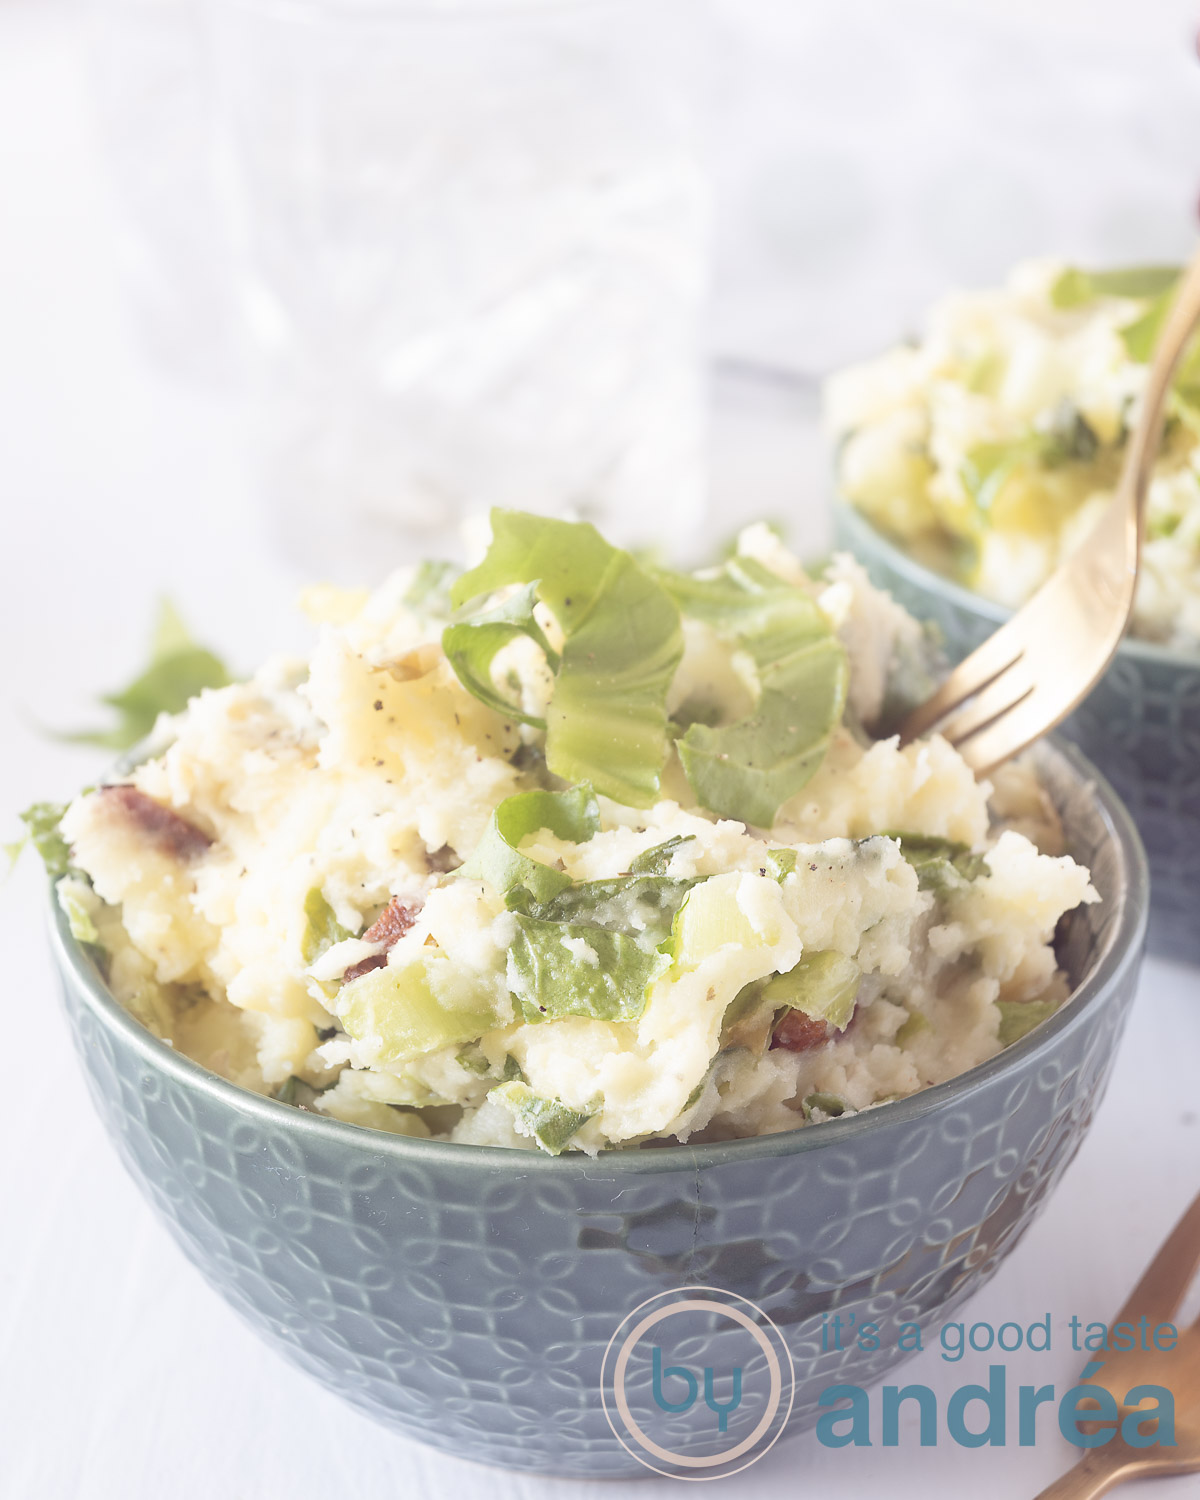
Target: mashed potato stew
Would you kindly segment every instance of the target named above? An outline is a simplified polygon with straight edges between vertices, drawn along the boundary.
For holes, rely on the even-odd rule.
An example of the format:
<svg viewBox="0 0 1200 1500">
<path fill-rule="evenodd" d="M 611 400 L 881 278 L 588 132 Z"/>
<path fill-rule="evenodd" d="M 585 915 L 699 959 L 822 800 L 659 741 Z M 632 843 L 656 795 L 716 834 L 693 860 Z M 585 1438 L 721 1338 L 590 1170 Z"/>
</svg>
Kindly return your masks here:
<svg viewBox="0 0 1200 1500">
<path fill-rule="evenodd" d="M 307 600 L 322 629 L 310 661 L 272 660 L 250 681 L 204 692 L 158 726 L 156 752 L 123 779 L 80 796 L 61 819 L 71 865 L 58 890 L 77 937 L 92 946 L 114 995 L 162 1039 L 240 1086 L 359 1125 L 421 1137 L 558 1152 L 753 1135 L 790 1129 L 898 1099 L 980 1063 L 1050 1014 L 1068 993 L 1050 942 L 1061 914 L 1096 898 L 1086 871 L 1060 852 L 1057 819 L 1029 771 L 1010 768 L 990 790 L 940 738 L 906 746 L 876 734 L 900 703 L 926 689 L 930 664 L 923 631 L 844 556 L 814 583 L 764 526 L 749 529 L 726 564 L 694 575 L 655 569 L 608 545 L 591 526 L 496 511 L 487 557 L 463 576 L 426 564 L 366 596 L 321 588 Z"/>
<path fill-rule="evenodd" d="M 1050 261 L 1018 265 L 1003 289 L 951 295 L 934 308 L 923 340 L 836 375 L 827 386 L 827 420 L 839 442 L 838 480 L 845 497 L 919 559 L 988 597 L 1011 606 L 1020 605 L 1088 533 L 1112 496 L 1155 343 L 1179 277 L 1174 267 L 1149 267 L 1091 273 Z M 1170 394 L 1166 430 L 1148 496 L 1146 541 L 1132 628 L 1135 635 L 1186 649 L 1200 649 L 1200 353 L 1185 356 Z"/>
</svg>

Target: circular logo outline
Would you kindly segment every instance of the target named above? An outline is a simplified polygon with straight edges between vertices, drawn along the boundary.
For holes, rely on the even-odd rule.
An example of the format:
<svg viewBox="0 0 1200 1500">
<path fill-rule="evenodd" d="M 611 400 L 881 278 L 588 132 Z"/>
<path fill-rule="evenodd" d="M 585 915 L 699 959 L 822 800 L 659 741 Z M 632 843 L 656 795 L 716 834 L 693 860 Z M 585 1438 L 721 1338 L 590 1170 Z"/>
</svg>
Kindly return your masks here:
<svg viewBox="0 0 1200 1500">
<path fill-rule="evenodd" d="M 754 1464 L 772 1448 L 788 1425 L 795 1399 L 795 1372 L 791 1351 L 774 1321 L 752 1300 L 714 1285 L 676 1287 L 651 1295 L 624 1317 L 610 1338 L 601 1363 L 601 1401 L 612 1433 L 631 1456 L 655 1474 L 684 1481 L 704 1482 L 733 1476 Z M 749 1306 L 773 1331 L 786 1356 L 788 1384 L 787 1409 L 777 1432 L 764 1447 L 736 1468 L 709 1474 L 681 1474 L 659 1467 L 631 1445 L 619 1429 L 609 1406 L 607 1390 L 609 1364 L 614 1345 L 632 1320 L 653 1303 L 669 1297 L 706 1292 Z M 714 1468 L 740 1456 L 758 1443 L 779 1412 L 783 1396 L 783 1371 L 779 1356 L 762 1327 L 739 1308 L 725 1302 L 688 1295 L 642 1318 L 625 1334 L 613 1370 L 614 1400 L 622 1420 L 651 1455 L 684 1468 Z M 714 1311 L 747 1329 L 766 1357 L 771 1381 L 767 1410 L 750 1435 L 721 1454 L 698 1457 L 675 1453 L 649 1438 L 631 1414 L 624 1388 L 624 1379 L 631 1353 L 648 1329 L 681 1311 Z"/>
</svg>

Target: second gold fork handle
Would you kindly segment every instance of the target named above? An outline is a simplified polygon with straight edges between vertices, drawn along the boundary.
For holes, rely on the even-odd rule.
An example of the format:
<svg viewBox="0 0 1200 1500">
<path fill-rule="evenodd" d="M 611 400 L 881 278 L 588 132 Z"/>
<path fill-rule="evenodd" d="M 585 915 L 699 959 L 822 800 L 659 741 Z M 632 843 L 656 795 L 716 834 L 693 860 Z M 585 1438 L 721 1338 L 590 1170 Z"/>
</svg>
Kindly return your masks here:
<svg viewBox="0 0 1200 1500">
<path fill-rule="evenodd" d="M 1114 1439 L 1107 1445 L 1089 1450 L 1077 1464 L 1036 1496 L 1034 1500 L 1096 1500 L 1117 1485 L 1146 1472 L 1151 1466 L 1142 1461 L 1124 1444 Z"/>
</svg>

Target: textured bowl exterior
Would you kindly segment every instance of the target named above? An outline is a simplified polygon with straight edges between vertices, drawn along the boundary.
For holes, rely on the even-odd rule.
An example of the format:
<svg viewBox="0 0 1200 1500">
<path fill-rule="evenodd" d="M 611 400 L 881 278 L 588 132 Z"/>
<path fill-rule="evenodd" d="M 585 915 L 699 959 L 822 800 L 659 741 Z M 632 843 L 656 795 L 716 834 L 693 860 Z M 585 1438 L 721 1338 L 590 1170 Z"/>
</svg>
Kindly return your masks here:
<svg viewBox="0 0 1200 1500">
<path fill-rule="evenodd" d="M 1146 844 L 1151 875 L 1150 951 L 1164 957 L 1200 964 L 1200 913 L 1196 893 L 1200 885 L 1200 656 L 1128 639 L 1083 705 L 1061 725 L 1060 733 L 1077 743 L 1111 783 L 1128 807 Z M 1009 617 L 1011 611 L 948 580 L 909 557 L 848 505 L 840 501 L 835 508 L 835 542 L 858 558 L 876 584 L 886 589 L 916 617 L 933 621 L 940 627 L 951 662 L 963 659 Z"/>
<path fill-rule="evenodd" d="M 793 1354 L 797 1385 L 790 1435 L 813 1423 L 823 1387 L 838 1380 L 868 1386 L 901 1358 L 893 1346 L 900 1321 L 935 1327 L 985 1282 L 1019 1239 L 1074 1154 L 1101 1098 L 1135 985 L 1145 925 L 1146 872 L 1137 834 L 1118 803 L 1074 751 L 1042 748 L 1043 770 L 1064 816 L 1073 852 L 1088 861 L 1105 900 L 1073 917 L 1062 958 L 1081 982 L 1068 1005 L 1034 1033 L 968 1075 L 882 1109 L 773 1137 L 714 1145 L 562 1157 L 400 1138 L 343 1124 L 240 1091 L 159 1043 L 114 1002 L 56 910 L 51 935 L 72 1030 L 96 1107 L 129 1170 L 189 1259 L 258 1333 L 325 1386 L 400 1433 L 460 1456 L 526 1471 L 597 1478 L 646 1473 L 613 1437 L 600 1402 L 601 1358 L 619 1322 L 647 1297 L 683 1285 L 715 1285 L 753 1300 L 777 1323 Z M 821 1353 L 820 1315 L 835 1311 L 882 1325 L 879 1352 Z M 669 1429 L 677 1451 L 704 1451 L 698 1405 Z M 756 1415 L 750 1403 L 730 1419 L 731 1434 Z M 715 1330 L 698 1357 L 719 1357 L 721 1332 Z M 650 1411 L 644 1387 L 630 1393 L 633 1412 Z"/>
</svg>

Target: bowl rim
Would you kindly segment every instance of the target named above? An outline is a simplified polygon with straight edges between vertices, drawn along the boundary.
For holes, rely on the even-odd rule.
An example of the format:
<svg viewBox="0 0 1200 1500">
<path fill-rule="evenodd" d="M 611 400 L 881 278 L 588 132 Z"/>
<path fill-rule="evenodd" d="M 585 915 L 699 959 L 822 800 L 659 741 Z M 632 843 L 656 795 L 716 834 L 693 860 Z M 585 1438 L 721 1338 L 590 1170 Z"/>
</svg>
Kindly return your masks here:
<svg viewBox="0 0 1200 1500">
<path fill-rule="evenodd" d="M 74 938 L 56 894 L 57 878 L 48 880 L 50 947 L 64 986 L 70 983 L 95 1020 L 131 1048 L 145 1065 L 168 1074 L 179 1086 L 196 1090 L 245 1117 L 364 1153 L 413 1164 L 449 1165 L 589 1178 L 705 1168 L 833 1148 L 895 1125 L 911 1123 L 980 1092 L 1006 1071 L 1016 1072 L 1087 1021 L 1098 1002 L 1140 962 L 1146 934 L 1149 880 L 1145 851 L 1133 820 L 1111 786 L 1074 745 L 1050 737 L 1049 744 L 1072 768 L 1080 782 L 1093 785 L 1098 810 L 1118 851 L 1119 868 L 1125 876 L 1122 910 L 1104 953 L 1058 1011 L 1021 1039 L 972 1069 L 900 1100 L 821 1123 L 820 1129 L 796 1128 L 765 1135 L 700 1145 L 677 1144 L 636 1151 L 613 1148 L 593 1157 L 581 1152 L 547 1153 L 395 1135 L 309 1112 L 240 1087 L 202 1066 L 150 1032 L 111 994 L 83 945 Z"/>
<path fill-rule="evenodd" d="M 833 501 L 835 522 L 843 522 L 852 535 L 848 547 L 834 546 L 834 550 L 848 550 L 857 557 L 860 545 L 864 551 L 874 550 L 883 555 L 889 566 L 910 584 L 926 593 L 939 595 L 959 609 L 983 618 L 998 628 L 1013 616 L 1014 610 L 965 587 L 914 558 L 841 494 L 836 494 Z M 1126 635 L 1117 647 L 1118 656 L 1192 672 L 1200 673 L 1200 650 L 1190 651 Z"/>
</svg>

